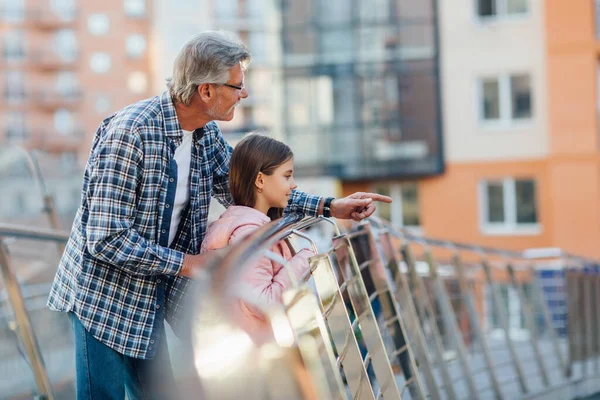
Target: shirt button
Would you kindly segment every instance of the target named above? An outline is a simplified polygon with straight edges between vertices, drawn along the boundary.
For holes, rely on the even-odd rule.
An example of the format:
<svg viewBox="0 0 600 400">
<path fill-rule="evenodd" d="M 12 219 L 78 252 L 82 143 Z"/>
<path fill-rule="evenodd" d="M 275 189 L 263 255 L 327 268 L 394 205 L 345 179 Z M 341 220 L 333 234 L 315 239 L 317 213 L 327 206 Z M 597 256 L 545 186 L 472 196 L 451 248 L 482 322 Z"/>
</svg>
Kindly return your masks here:
<svg viewBox="0 0 600 400">
<path fill-rule="evenodd" d="M 157 279 L 157 283 L 161 283 L 161 280 L 159 279 Z"/>
<path fill-rule="evenodd" d="M 156 309 L 159 309 L 160 307 L 160 306 L 158 303 L 156 306 Z"/>
<path fill-rule="evenodd" d="M 156 342 L 153 340 L 151 340 L 150 343 L 153 344 Z"/>
<path fill-rule="evenodd" d="M 162 231 L 162 233 L 166 233 L 166 229 L 162 229 L 161 233 Z"/>
<path fill-rule="evenodd" d="M 167 204 L 166 203 L 165 208 L 170 208 L 170 206 L 171 205 Z"/>
<path fill-rule="evenodd" d="M 149 346 L 149 350 L 152 350 L 153 349 L 152 346 Z"/>
<path fill-rule="evenodd" d="M 170 182 L 174 182 L 174 178 L 170 178 L 169 180 Z"/>
</svg>

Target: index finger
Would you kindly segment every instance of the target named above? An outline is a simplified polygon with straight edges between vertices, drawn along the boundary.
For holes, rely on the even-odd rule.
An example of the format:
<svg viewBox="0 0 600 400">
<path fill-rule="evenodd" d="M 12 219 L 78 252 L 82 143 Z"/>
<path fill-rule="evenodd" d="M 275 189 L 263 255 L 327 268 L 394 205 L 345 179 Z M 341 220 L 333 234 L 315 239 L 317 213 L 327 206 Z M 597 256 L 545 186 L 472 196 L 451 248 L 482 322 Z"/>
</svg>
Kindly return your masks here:
<svg viewBox="0 0 600 400">
<path fill-rule="evenodd" d="M 362 198 L 370 198 L 374 201 L 377 201 L 381 202 L 390 203 L 392 202 L 392 198 L 388 196 L 383 195 L 376 193 L 364 193 Z"/>
</svg>

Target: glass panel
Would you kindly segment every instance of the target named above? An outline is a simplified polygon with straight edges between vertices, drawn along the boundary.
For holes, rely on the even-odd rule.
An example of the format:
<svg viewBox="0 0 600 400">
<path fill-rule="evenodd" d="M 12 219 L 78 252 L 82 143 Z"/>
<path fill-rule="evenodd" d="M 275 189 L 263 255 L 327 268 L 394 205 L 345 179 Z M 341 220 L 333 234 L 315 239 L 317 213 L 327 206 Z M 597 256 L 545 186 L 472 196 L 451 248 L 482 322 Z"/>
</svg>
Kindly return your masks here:
<svg viewBox="0 0 600 400">
<path fill-rule="evenodd" d="M 51 0 L 51 6 L 53 10 L 61 19 L 66 20 L 72 20 L 75 16 L 75 0 Z"/>
<path fill-rule="evenodd" d="M 402 184 L 402 206 L 403 226 L 420 226 L 420 217 L 418 195 L 418 188 L 417 184 Z"/>
<path fill-rule="evenodd" d="M 495 183 L 487 183 L 487 189 L 488 213 L 486 222 L 491 223 L 501 223 L 505 222 L 503 185 L 500 181 Z"/>
<path fill-rule="evenodd" d="M 5 60 L 10 61 L 19 61 L 24 59 L 25 55 L 25 33 L 21 30 L 12 30 L 5 33 L 3 40 L 3 56 Z"/>
<path fill-rule="evenodd" d="M 478 0 L 478 12 L 479 16 L 483 17 L 487 17 L 496 15 L 497 11 L 496 4 L 496 0 Z"/>
<path fill-rule="evenodd" d="M 535 182 L 532 180 L 517 180 L 515 184 L 516 188 L 517 223 L 537 223 L 536 197 L 535 196 Z"/>
<path fill-rule="evenodd" d="M 516 76 L 511 76 L 510 80 L 511 84 L 511 92 L 512 114 L 513 119 L 524 119 L 531 118 L 532 114 L 531 95 L 531 80 L 529 75 L 518 75 Z"/>
<path fill-rule="evenodd" d="M 68 61 L 72 61 L 76 58 L 77 44 L 77 40 L 76 35 L 74 30 L 68 29 L 57 31 L 54 37 L 54 50 L 63 60 Z"/>
<path fill-rule="evenodd" d="M 500 118 L 499 91 L 499 84 L 498 79 L 494 78 L 484 79 L 482 84 L 483 94 L 483 118 L 486 120 L 495 120 Z"/>
<path fill-rule="evenodd" d="M 145 15 L 146 11 L 146 7 L 145 0 L 125 0 L 124 5 L 125 14 L 131 17 L 140 17 Z"/>
<path fill-rule="evenodd" d="M 0 11 L 2 12 L 2 19 L 7 22 L 18 22 L 23 21 L 25 14 L 24 0 L 3 0 L 0 7 Z"/>
<path fill-rule="evenodd" d="M 5 75 L 4 93 L 4 97 L 10 102 L 19 102 L 25 99 L 25 91 L 24 76 L 23 72 L 19 71 L 7 71 Z"/>
<path fill-rule="evenodd" d="M 528 12 L 528 0 L 506 0 L 507 2 L 507 14 L 523 14 Z"/>
</svg>

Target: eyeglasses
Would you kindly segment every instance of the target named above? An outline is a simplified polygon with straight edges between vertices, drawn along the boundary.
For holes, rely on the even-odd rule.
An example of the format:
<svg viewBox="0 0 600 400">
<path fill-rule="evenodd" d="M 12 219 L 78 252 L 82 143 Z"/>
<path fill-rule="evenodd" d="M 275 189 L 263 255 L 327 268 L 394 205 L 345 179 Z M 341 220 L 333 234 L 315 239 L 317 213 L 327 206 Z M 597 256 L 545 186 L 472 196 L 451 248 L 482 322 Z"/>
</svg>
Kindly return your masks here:
<svg viewBox="0 0 600 400">
<path fill-rule="evenodd" d="M 214 84 L 225 86 L 241 91 L 245 89 L 245 87 L 243 86 L 237 86 L 226 83 L 216 83 Z"/>
</svg>

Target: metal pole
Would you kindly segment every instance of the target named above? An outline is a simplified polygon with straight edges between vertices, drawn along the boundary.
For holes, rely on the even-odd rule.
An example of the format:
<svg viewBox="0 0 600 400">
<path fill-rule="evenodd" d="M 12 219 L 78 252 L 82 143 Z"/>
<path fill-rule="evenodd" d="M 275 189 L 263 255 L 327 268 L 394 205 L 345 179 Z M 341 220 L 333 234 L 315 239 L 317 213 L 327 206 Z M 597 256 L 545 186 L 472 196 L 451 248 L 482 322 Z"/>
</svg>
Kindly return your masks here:
<svg viewBox="0 0 600 400">
<path fill-rule="evenodd" d="M 51 400 L 54 398 L 47 373 L 35 335 L 22 293 L 11 263 L 11 259 L 9 255 L 8 248 L 0 237 L 0 270 L 16 320 L 18 329 L 34 374 L 35 381 L 39 391 L 39 398 Z"/>
<path fill-rule="evenodd" d="M 458 355 L 463 371 L 463 375 L 467 384 L 470 398 L 475 399 L 478 397 L 476 387 L 472 376 L 470 367 L 466 357 L 467 353 L 463 340 L 460 329 L 457 324 L 456 317 L 444 284 L 440 278 L 438 272 L 437 263 L 430 251 L 426 251 L 425 256 L 429 267 L 430 275 L 433 281 L 434 285 L 435 294 L 439 302 L 442 309 L 442 315 L 447 326 L 449 327 L 450 335 Z"/>
<path fill-rule="evenodd" d="M 491 268 L 486 260 L 482 260 L 481 264 L 484 270 L 490 290 L 493 304 L 501 326 L 505 333 L 506 344 L 509 350 L 522 392 L 527 394 L 528 390 L 524 377 L 525 375 L 515 347 L 509 332 L 508 319 L 505 310 L 501 301 L 501 295 L 492 275 Z"/>
<path fill-rule="evenodd" d="M 485 334 L 482 328 L 475 304 L 474 298 L 468 283 L 464 267 L 458 255 L 453 256 L 453 263 L 455 267 L 455 271 L 458 277 L 460 292 L 465 304 L 469 318 L 470 324 L 479 340 L 493 390 L 497 400 L 502 399 L 502 395 L 498 379 L 493 365 L 490 351 Z"/>
<path fill-rule="evenodd" d="M 549 386 L 549 378 L 544 364 L 542 355 L 539 346 L 533 311 L 529 301 L 526 296 L 523 290 L 523 286 L 517 279 L 514 269 L 510 263 L 507 267 L 512 284 L 515 289 L 521 305 L 526 325 L 530 333 L 530 340 L 532 347 L 542 380 L 545 386 Z"/>
</svg>

